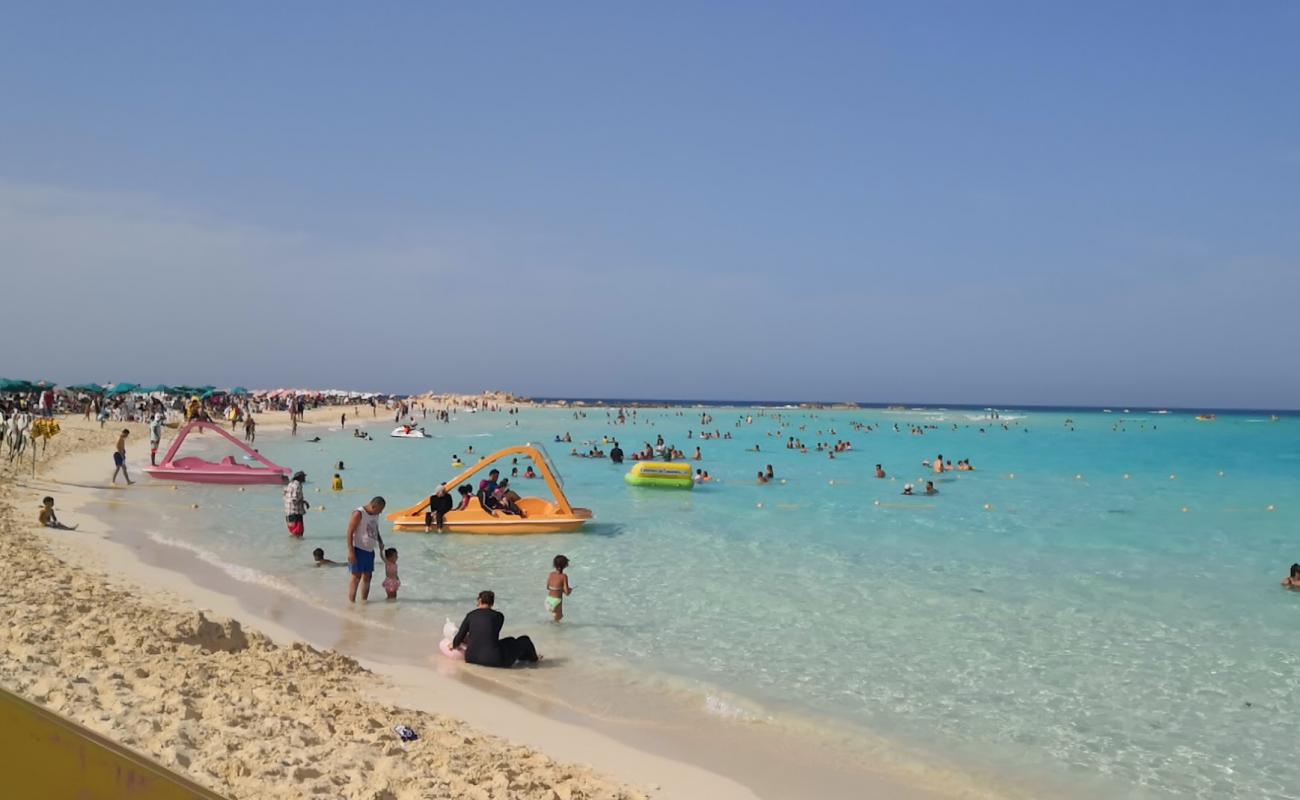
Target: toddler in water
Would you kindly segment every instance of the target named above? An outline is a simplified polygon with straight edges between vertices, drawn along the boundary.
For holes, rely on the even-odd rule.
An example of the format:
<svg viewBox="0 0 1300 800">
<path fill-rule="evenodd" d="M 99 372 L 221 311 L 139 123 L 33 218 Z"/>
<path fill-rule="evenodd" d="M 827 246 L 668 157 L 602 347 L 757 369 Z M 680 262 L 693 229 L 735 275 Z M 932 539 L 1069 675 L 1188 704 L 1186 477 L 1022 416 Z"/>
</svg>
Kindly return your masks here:
<svg viewBox="0 0 1300 800">
<path fill-rule="evenodd" d="M 557 555 L 553 560 L 554 571 L 548 576 L 547 583 L 548 596 L 546 600 L 547 609 L 551 612 L 555 622 L 560 622 L 563 617 L 563 598 L 572 593 L 572 588 L 569 584 L 568 577 L 564 572 L 565 568 L 569 565 L 569 561 L 565 555 Z"/>
<path fill-rule="evenodd" d="M 343 482 L 339 474 L 335 473 L 333 477 L 332 486 L 332 491 L 338 492 L 343 490 Z"/>
<path fill-rule="evenodd" d="M 385 578 L 382 585 L 387 595 L 387 599 L 396 599 L 400 581 L 397 568 L 398 552 L 396 548 L 388 548 L 384 551 L 385 573 Z"/>
</svg>

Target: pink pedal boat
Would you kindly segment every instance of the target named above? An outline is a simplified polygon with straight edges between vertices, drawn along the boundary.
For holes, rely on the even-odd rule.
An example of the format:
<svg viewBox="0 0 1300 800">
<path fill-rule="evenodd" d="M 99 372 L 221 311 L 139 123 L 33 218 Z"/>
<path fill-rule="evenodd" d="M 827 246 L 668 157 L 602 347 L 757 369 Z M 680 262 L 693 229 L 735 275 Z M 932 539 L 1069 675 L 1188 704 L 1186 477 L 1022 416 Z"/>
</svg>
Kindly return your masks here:
<svg viewBox="0 0 1300 800">
<path fill-rule="evenodd" d="M 224 430 L 220 425 L 194 420 L 183 426 L 158 466 L 145 467 L 144 471 L 152 477 L 167 480 L 230 485 L 259 484 L 283 484 L 288 482 L 290 470 L 275 464 Z M 212 462 L 193 456 L 175 459 L 175 455 L 186 438 L 195 429 L 214 431 L 242 450 L 252 459 L 262 464 L 262 468 L 236 462 L 233 457 L 227 456 L 219 462 Z"/>
</svg>

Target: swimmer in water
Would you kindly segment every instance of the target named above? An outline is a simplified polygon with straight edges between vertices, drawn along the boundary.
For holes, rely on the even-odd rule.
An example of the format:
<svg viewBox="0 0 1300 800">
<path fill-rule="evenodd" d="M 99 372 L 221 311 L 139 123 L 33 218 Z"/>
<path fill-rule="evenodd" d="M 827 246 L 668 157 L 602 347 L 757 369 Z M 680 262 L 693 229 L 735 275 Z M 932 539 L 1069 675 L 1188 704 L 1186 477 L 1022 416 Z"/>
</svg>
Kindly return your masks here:
<svg viewBox="0 0 1300 800">
<path fill-rule="evenodd" d="M 758 470 L 757 475 L 757 482 L 760 484 L 768 484 L 769 480 L 764 472 Z"/>
<path fill-rule="evenodd" d="M 338 562 L 325 558 L 324 551 L 322 548 L 316 548 L 313 552 L 314 566 L 318 567 L 327 566 L 344 566 Z"/>
<path fill-rule="evenodd" d="M 941 473 L 945 471 L 943 455 L 939 453 L 936 457 L 933 463 L 933 469 L 935 473 Z"/>
<path fill-rule="evenodd" d="M 935 487 L 933 481 L 927 481 L 924 493 L 927 495 L 934 495 L 938 494 L 938 490 Z"/>
<path fill-rule="evenodd" d="M 1300 563 L 1293 563 L 1290 568 L 1290 573 L 1288 577 L 1281 582 L 1282 586 L 1292 590 L 1300 590 Z"/>
<path fill-rule="evenodd" d="M 875 467 L 875 478 L 882 479 L 886 477 L 886 473 L 883 469 L 881 464 L 877 464 Z"/>
<path fill-rule="evenodd" d="M 912 496 L 914 492 L 913 491 L 913 485 L 909 483 L 904 486 L 901 494 L 907 496 Z"/>
</svg>

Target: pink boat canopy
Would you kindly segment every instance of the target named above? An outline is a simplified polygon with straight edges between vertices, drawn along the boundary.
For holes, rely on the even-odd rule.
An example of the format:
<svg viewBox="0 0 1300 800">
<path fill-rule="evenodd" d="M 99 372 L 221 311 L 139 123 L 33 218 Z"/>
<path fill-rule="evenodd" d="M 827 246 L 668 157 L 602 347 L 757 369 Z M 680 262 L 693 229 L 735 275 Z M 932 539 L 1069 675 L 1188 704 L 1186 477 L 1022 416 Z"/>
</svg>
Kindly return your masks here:
<svg viewBox="0 0 1300 800">
<path fill-rule="evenodd" d="M 227 432 L 218 424 L 195 420 L 186 424 L 180 431 L 158 466 L 146 467 L 144 471 L 152 477 L 167 480 L 236 485 L 243 484 L 287 484 L 290 472 L 288 468 L 277 465 Z M 177 452 L 189 434 L 195 429 L 213 431 L 229 441 L 263 466 L 259 467 L 238 463 L 230 455 L 218 462 L 212 462 L 193 456 L 175 459 Z"/>
</svg>

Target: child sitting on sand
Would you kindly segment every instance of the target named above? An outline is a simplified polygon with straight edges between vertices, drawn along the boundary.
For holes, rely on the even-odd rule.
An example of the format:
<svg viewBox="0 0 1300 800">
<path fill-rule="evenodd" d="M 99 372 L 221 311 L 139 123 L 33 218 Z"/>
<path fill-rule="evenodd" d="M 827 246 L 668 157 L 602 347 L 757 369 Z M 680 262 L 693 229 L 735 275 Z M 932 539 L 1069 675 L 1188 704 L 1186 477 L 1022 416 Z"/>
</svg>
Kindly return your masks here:
<svg viewBox="0 0 1300 800">
<path fill-rule="evenodd" d="M 61 530 L 75 530 L 77 526 L 67 526 L 63 524 L 58 520 L 54 510 L 54 498 L 47 496 L 42 500 L 42 507 L 39 513 L 39 522 L 44 527 Z"/>
<path fill-rule="evenodd" d="M 332 491 L 338 492 L 343 490 L 343 482 L 339 474 L 335 473 L 333 477 L 332 486 Z"/>
<path fill-rule="evenodd" d="M 385 573 L 386 576 L 382 584 L 389 600 L 396 599 L 398 590 L 400 586 L 400 581 L 397 570 L 398 552 L 396 548 L 388 548 L 384 551 Z"/>
<path fill-rule="evenodd" d="M 341 566 L 341 563 L 325 558 L 323 548 L 316 548 L 313 552 L 314 564 L 316 567 L 327 566 Z"/>
<path fill-rule="evenodd" d="M 564 570 L 570 563 L 565 555 L 557 555 L 553 560 L 554 571 L 548 576 L 547 583 L 548 596 L 546 600 L 546 606 L 551 613 L 555 622 L 560 622 L 563 617 L 563 598 L 573 592 Z"/>
</svg>

